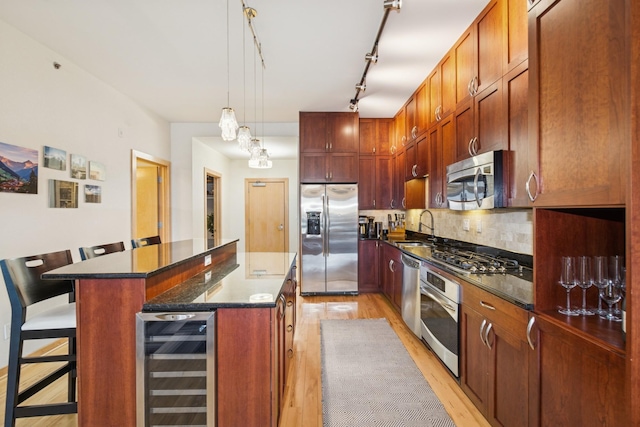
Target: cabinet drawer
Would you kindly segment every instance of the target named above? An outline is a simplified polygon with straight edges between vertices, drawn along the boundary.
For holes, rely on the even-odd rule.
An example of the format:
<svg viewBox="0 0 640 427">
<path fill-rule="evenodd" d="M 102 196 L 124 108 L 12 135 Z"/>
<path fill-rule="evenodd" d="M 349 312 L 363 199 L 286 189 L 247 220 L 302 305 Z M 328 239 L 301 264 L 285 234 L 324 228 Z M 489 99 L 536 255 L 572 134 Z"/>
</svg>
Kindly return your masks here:
<svg viewBox="0 0 640 427">
<path fill-rule="evenodd" d="M 528 312 L 525 310 L 501 298 L 483 290 L 471 284 L 463 283 L 463 287 L 462 302 L 488 319 L 497 323 L 504 323 L 509 322 L 512 327 L 518 327 L 520 323 L 526 327 L 528 320 Z"/>
</svg>

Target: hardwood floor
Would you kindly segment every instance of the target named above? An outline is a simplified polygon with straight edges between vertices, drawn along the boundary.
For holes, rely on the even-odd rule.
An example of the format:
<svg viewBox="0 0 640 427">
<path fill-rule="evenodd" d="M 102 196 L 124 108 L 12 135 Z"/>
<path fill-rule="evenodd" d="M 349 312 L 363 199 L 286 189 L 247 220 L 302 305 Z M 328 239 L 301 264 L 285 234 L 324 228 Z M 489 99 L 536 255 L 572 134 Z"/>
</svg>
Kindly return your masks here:
<svg viewBox="0 0 640 427">
<path fill-rule="evenodd" d="M 298 297 L 297 327 L 295 338 L 295 361 L 291 364 L 290 380 L 285 389 L 285 398 L 280 427 L 322 427 L 322 401 L 320 377 L 321 362 L 320 357 L 320 319 L 387 318 L 418 367 L 442 402 L 453 420 L 458 427 L 488 427 L 488 423 L 464 394 L 456 382 L 430 351 L 417 339 L 405 325 L 400 316 L 390 305 L 386 298 L 380 294 L 364 294 L 357 296 L 330 296 Z M 73 415 L 35 418 L 18 420 L 17 427 L 73 427 L 77 425 L 77 417 Z M 63 401 L 66 395 L 65 378 L 55 382 L 52 388 L 41 393 L 36 402 Z M 6 375 L 0 378 L 0 419 L 4 419 L 6 380 Z M 29 366 L 24 370 L 23 379 L 26 382 L 40 374 L 39 368 Z"/>
</svg>

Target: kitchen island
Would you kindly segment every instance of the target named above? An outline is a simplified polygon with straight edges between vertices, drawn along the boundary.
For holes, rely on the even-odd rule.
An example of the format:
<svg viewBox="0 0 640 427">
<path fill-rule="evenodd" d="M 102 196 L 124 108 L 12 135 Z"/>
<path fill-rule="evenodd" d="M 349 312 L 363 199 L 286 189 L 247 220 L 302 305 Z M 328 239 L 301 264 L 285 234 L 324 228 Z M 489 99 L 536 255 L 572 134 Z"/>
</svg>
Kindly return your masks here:
<svg viewBox="0 0 640 427">
<path fill-rule="evenodd" d="M 143 311 L 216 311 L 216 358 L 217 426 L 252 425 L 276 425 L 280 404 L 280 393 L 271 393 L 271 389 L 283 391 L 287 361 L 292 355 L 292 345 L 295 320 L 295 253 L 237 253 L 235 240 L 227 240 L 210 249 L 201 240 L 187 240 L 149 246 L 103 256 L 53 270 L 45 274 L 43 278 L 75 280 L 77 311 L 78 403 L 78 426 L 132 426 L 136 424 L 136 313 Z"/>
</svg>

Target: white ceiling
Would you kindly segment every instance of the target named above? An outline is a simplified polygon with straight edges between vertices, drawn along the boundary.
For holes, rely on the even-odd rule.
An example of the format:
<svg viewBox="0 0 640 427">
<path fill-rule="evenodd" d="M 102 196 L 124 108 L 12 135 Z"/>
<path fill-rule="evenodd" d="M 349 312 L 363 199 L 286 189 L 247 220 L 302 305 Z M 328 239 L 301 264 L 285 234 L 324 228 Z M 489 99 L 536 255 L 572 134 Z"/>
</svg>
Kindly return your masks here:
<svg viewBox="0 0 640 427">
<path fill-rule="evenodd" d="M 253 21 L 261 44 L 266 67 L 264 71 L 255 65 L 254 46 L 243 15 L 241 0 L 229 0 L 229 62 L 227 66 L 227 2 L 223 0 L 5 0 L 0 2 L 0 18 L 59 54 L 58 62 L 71 61 L 170 122 L 217 122 L 222 108 L 228 105 L 235 109 L 238 120 L 260 135 L 261 123 L 298 122 L 298 111 L 346 111 L 365 67 L 364 55 L 371 49 L 384 13 L 383 0 L 245 0 L 245 4 L 256 9 L 259 15 Z M 359 109 L 360 117 L 392 117 L 488 2 L 484 0 L 404 0 L 400 12 L 391 11 L 379 43 L 379 61 L 369 68 L 366 91 L 360 96 Z M 227 68 L 230 82 L 227 88 Z"/>
</svg>

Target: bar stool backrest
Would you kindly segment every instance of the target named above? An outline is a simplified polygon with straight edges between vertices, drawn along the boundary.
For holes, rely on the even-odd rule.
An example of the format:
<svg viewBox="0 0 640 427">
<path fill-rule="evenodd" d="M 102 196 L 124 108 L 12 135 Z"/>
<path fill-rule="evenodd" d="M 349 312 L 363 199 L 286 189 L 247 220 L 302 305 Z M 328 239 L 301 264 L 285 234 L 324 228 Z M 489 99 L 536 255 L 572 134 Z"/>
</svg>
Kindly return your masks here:
<svg viewBox="0 0 640 427">
<path fill-rule="evenodd" d="M 21 306 L 23 310 L 30 305 L 57 296 L 67 294 L 73 294 L 74 289 L 72 280 L 44 280 L 40 278 L 42 274 L 51 270 L 73 263 L 70 250 L 56 252 L 0 261 L 2 271 L 13 311 Z"/>
<path fill-rule="evenodd" d="M 82 247 L 79 249 L 82 261 L 89 259 L 94 258 L 111 253 L 124 251 L 125 250 L 123 241 L 113 243 L 98 245 L 91 247 Z"/>
<path fill-rule="evenodd" d="M 140 238 L 132 240 L 132 247 L 135 248 L 151 245 L 161 244 L 161 238 L 158 236 L 152 236 L 150 237 Z"/>
</svg>

